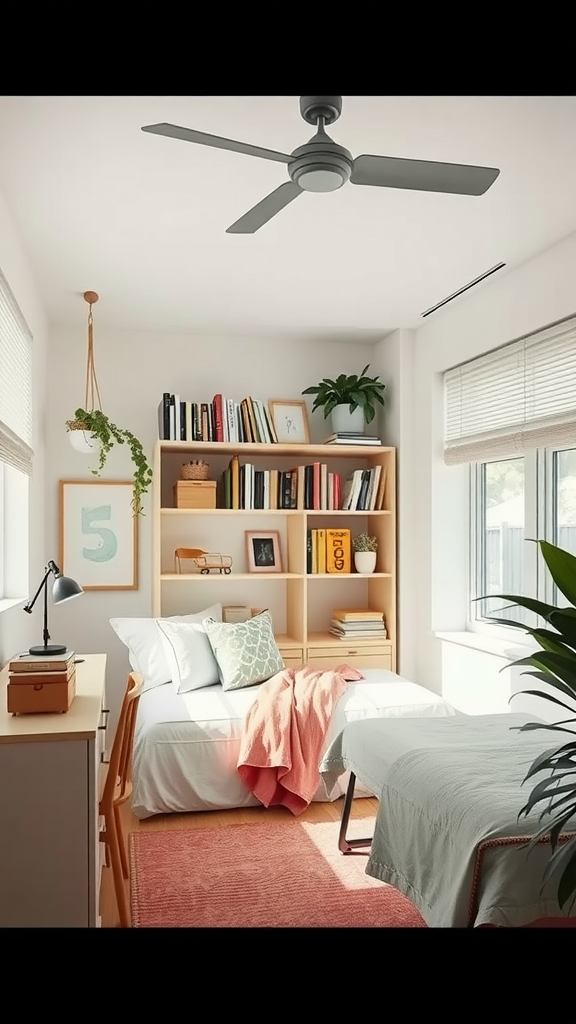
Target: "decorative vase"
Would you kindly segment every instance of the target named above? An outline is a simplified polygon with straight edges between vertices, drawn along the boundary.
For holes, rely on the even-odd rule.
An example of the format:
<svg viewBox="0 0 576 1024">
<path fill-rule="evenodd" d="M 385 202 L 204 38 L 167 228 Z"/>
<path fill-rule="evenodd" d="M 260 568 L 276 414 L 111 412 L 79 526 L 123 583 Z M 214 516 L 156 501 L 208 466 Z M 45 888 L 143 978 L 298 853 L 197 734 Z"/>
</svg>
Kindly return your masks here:
<svg viewBox="0 0 576 1024">
<path fill-rule="evenodd" d="M 363 409 L 359 407 L 351 413 L 349 408 L 349 404 L 343 404 L 335 406 L 331 413 L 331 420 L 334 433 L 354 432 L 355 433 L 363 434 L 365 430 L 365 419 Z"/>
<path fill-rule="evenodd" d="M 376 566 L 377 552 L 371 551 L 358 551 L 354 553 L 354 563 L 357 572 L 363 574 L 369 574 L 374 572 Z"/>
<path fill-rule="evenodd" d="M 91 454 L 98 450 L 99 446 L 98 439 L 88 431 L 77 429 L 67 431 L 72 447 L 78 452 L 82 454 Z"/>
</svg>

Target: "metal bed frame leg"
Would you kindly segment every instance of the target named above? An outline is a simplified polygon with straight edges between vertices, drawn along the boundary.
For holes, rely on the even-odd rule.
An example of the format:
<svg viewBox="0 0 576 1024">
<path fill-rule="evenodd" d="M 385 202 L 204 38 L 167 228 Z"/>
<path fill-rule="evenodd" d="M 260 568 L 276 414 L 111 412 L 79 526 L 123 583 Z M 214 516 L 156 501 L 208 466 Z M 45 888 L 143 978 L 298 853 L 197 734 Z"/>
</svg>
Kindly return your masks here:
<svg viewBox="0 0 576 1024">
<path fill-rule="evenodd" d="M 346 834 L 354 795 L 356 776 L 351 773 L 342 811 L 341 822 L 338 840 L 338 846 L 341 853 L 346 854 L 350 853 L 357 848 L 371 846 L 372 841 L 372 837 L 364 839 L 347 839 Z"/>
</svg>

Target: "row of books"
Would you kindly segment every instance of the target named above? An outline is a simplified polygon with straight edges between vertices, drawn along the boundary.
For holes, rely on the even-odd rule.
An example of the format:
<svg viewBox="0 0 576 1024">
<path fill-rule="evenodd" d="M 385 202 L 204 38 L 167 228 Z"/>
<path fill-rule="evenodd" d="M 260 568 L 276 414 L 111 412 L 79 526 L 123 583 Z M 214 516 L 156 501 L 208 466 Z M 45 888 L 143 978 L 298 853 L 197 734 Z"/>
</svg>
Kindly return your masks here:
<svg viewBox="0 0 576 1024">
<path fill-rule="evenodd" d="M 160 440 L 180 440 L 190 442 L 201 442 L 212 441 L 238 443 L 277 443 L 277 437 L 272 417 L 263 402 L 250 396 L 238 402 L 217 393 L 209 403 L 197 403 L 181 399 L 180 395 L 164 393 L 158 408 L 158 431 Z"/>
<path fill-rule="evenodd" d="M 351 533 L 349 529 L 315 528 L 307 531 L 306 564 L 306 572 L 310 574 L 338 573 L 349 574 L 351 570 Z"/>
<path fill-rule="evenodd" d="M 329 472 L 327 464 L 316 463 L 285 471 L 274 469 L 259 470 L 251 463 L 240 463 L 239 456 L 235 455 L 222 475 L 221 490 L 222 507 L 229 509 L 314 510 L 340 510 L 342 483 L 340 474 Z"/>
<path fill-rule="evenodd" d="M 365 639 L 387 639 L 387 633 L 383 613 L 369 609 L 334 609 L 332 613 L 330 628 L 330 633 L 343 641 Z"/>
<path fill-rule="evenodd" d="M 253 463 L 240 463 L 239 455 L 234 455 L 228 467 L 222 474 L 220 499 L 221 507 L 229 509 L 314 510 L 381 511 L 384 505 L 386 470 L 380 465 L 368 470 L 355 470 L 343 485 L 340 473 L 330 471 L 327 464 L 318 462 L 299 466 L 291 470 L 267 469 L 257 469 Z"/>
<path fill-rule="evenodd" d="M 357 469 L 349 476 L 344 485 L 341 506 L 342 510 L 357 511 L 382 511 L 384 504 L 386 477 L 386 470 L 380 464 L 371 469 Z"/>
</svg>

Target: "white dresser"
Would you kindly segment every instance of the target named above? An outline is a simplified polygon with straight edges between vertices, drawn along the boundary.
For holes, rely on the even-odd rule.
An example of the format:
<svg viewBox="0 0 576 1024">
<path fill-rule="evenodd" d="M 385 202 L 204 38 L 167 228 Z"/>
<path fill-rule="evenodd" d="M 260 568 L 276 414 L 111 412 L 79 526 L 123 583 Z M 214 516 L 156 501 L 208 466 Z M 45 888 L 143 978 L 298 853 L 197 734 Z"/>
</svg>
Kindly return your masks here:
<svg viewBox="0 0 576 1024">
<path fill-rule="evenodd" d="M 84 655 L 78 654 L 76 668 L 76 696 L 68 712 L 63 714 L 11 715 L 6 709 L 7 666 L 0 673 L 0 927 L 94 927 L 100 925 L 99 896 L 103 845 L 99 841 L 99 792 L 102 762 L 105 758 L 107 713 L 105 707 L 106 654 Z"/>
</svg>

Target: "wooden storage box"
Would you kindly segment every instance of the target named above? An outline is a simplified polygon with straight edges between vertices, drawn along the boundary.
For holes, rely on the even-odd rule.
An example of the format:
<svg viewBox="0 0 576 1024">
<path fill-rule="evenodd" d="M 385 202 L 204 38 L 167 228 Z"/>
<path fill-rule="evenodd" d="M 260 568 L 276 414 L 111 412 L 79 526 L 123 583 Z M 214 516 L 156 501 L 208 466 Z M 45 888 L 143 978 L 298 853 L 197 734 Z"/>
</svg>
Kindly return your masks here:
<svg viewBox="0 0 576 1024">
<path fill-rule="evenodd" d="M 216 509 L 216 481 L 184 481 L 180 480 L 174 486 L 174 499 L 176 508 L 189 509 Z"/>
<path fill-rule="evenodd" d="M 76 690 L 76 674 L 74 670 L 67 680 L 62 680 L 51 682 L 35 682 L 27 675 L 23 679 L 24 673 L 10 673 L 7 688 L 7 711 L 12 714 L 55 713 L 64 713 L 68 711 L 74 699 Z"/>
</svg>

